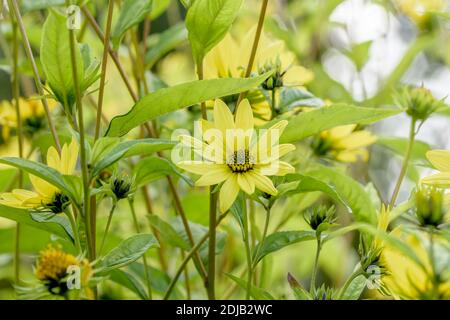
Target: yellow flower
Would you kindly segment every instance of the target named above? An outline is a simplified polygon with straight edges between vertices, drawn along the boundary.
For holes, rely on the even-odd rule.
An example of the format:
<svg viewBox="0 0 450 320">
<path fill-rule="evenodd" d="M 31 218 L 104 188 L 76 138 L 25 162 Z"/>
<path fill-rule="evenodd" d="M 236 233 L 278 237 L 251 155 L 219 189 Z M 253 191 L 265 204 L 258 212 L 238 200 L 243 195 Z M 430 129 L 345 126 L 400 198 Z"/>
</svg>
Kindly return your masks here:
<svg viewBox="0 0 450 320">
<path fill-rule="evenodd" d="M 440 171 L 440 173 L 434 174 L 430 176 L 423 178 L 421 182 L 424 184 L 444 188 L 450 188 L 450 151 L 446 150 L 433 150 L 428 152 L 427 152 L 426 156 L 436 169 Z"/>
<path fill-rule="evenodd" d="M 76 267 L 80 268 L 80 286 L 86 286 L 92 273 L 92 268 L 86 259 L 80 259 L 70 254 L 63 252 L 60 248 L 49 245 L 47 248 L 41 251 L 36 265 L 35 272 L 36 277 L 47 286 L 51 293 L 63 295 L 67 292 L 68 288 L 67 283 L 68 269 L 71 267 Z"/>
<path fill-rule="evenodd" d="M 196 181 L 196 186 L 208 186 L 222 183 L 219 198 L 221 212 L 226 212 L 232 205 L 240 190 L 250 195 L 257 189 L 270 195 L 277 195 L 277 190 L 268 176 L 282 176 L 296 171 L 291 165 L 278 159 L 296 148 L 293 144 L 278 144 L 278 139 L 288 123 L 285 119 L 277 123 L 259 135 L 258 140 L 254 130 L 254 120 L 250 103 L 245 99 L 239 105 L 235 120 L 227 105 L 222 100 L 216 100 L 214 107 L 214 124 L 203 120 L 202 127 L 202 141 L 193 137 L 185 135 L 179 136 L 182 144 L 189 147 L 203 159 L 198 160 L 179 161 L 177 165 L 187 171 L 200 175 L 200 179 Z"/>
<path fill-rule="evenodd" d="M 224 39 L 207 54 L 204 60 L 204 71 L 206 79 L 222 78 L 233 77 L 237 78 L 244 77 L 252 49 L 253 40 L 257 29 L 254 26 L 239 42 L 233 38 L 230 34 L 227 34 Z M 251 72 L 257 72 L 268 65 L 280 62 L 280 68 L 283 73 L 283 84 L 290 85 L 301 86 L 313 80 L 314 76 L 311 71 L 297 64 L 295 56 L 292 52 L 287 51 L 282 40 L 272 40 L 263 33 L 261 36 L 253 67 Z M 255 101 L 249 96 L 255 114 L 266 120 L 270 120 L 271 116 L 270 105 L 266 99 L 256 99 L 261 101 Z M 258 98 L 265 97 L 261 94 L 257 94 Z"/>
<path fill-rule="evenodd" d="M 391 232 L 390 235 L 396 237 L 408 246 L 413 251 L 424 266 L 424 269 L 417 263 L 409 257 L 404 254 L 396 247 L 386 244 L 381 255 L 382 264 L 386 268 L 387 272 L 382 280 L 385 286 L 392 295 L 396 298 L 416 299 L 433 298 L 437 297 L 430 296 L 433 287 L 432 278 L 432 268 L 428 251 L 428 245 L 424 241 L 425 233 L 420 231 L 408 232 L 403 227 L 398 227 Z M 437 292 L 440 298 L 450 299 L 450 280 L 442 279 L 442 282 L 438 285 Z M 436 257 L 436 261 L 448 261 L 449 255 L 448 250 L 445 250 L 445 245 L 436 237 L 434 244 L 435 251 L 447 256 Z"/>
<path fill-rule="evenodd" d="M 401 11 L 418 25 L 421 26 L 425 25 L 428 21 L 430 17 L 429 13 L 435 11 L 441 11 L 445 8 L 446 2 L 445 0 L 396 0 L 398 6 Z"/>
<path fill-rule="evenodd" d="M 356 131 L 356 124 L 339 126 L 326 131 L 322 132 L 318 138 L 314 141 L 312 146 L 317 155 L 322 156 L 331 156 L 338 161 L 351 163 L 352 162 L 356 162 L 359 158 L 366 162 L 368 159 L 368 152 L 366 148 L 376 141 L 376 137 L 369 132 L 364 130 Z"/>
<path fill-rule="evenodd" d="M 46 207 L 50 209 L 55 213 L 59 213 L 62 211 L 63 207 L 68 201 L 67 196 L 63 195 L 59 189 L 51 184 L 42 179 L 32 175 L 30 175 L 30 179 L 35 191 L 16 189 L 9 193 L 4 193 L 0 195 L 0 204 L 13 207 L 24 208 L 33 208 Z M 65 175 L 69 175 L 73 174 L 77 162 L 79 146 L 76 140 L 72 138 L 72 141 L 69 145 L 65 144 L 64 145 L 60 156 L 54 147 L 50 147 L 47 153 L 47 165 Z"/>
</svg>

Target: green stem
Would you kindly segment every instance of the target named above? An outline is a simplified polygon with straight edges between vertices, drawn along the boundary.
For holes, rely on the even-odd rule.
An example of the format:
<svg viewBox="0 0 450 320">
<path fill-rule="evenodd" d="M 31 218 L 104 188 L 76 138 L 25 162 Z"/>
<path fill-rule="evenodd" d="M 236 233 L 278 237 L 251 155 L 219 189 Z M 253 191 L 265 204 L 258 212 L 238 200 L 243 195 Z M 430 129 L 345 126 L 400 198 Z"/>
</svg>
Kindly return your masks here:
<svg viewBox="0 0 450 320">
<path fill-rule="evenodd" d="M 99 251 L 99 255 L 101 256 L 102 252 L 105 242 L 107 235 L 108 234 L 113 215 L 116 207 L 116 203 L 114 203 L 111 208 L 109 214 L 106 227 L 104 232 Z"/>
<path fill-rule="evenodd" d="M 415 133 L 416 121 L 413 117 L 411 123 L 409 135 L 409 139 L 406 153 L 404 157 L 400 173 L 393 192 L 390 203 L 389 204 L 389 208 L 391 209 L 393 208 L 395 204 L 404 178 L 407 172 L 409 162 L 414 144 L 416 132 Z"/>
<path fill-rule="evenodd" d="M 78 74 L 76 56 L 76 52 L 77 48 L 75 34 L 73 30 L 69 29 L 70 52 L 72 68 L 72 74 L 75 90 L 76 106 L 78 113 L 78 122 L 80 141 L 80 157 L 83 186 L 83 216 L 85 220 L 88 246 L 88 256 L 90 261 L 95 260 L 95 249 L 93 246 L 93 232 L 91 222 L 90 211 L 90 190 L 89 175 L 87 163 L 87 158 L 85 142 L 85 133 L 82 102 Z M 68 7 L 71 3 L 70 0 L 66 0 L 66 4 Z"/>
<path fill-rule="evenodd" d="M 268 1 L 269 0 L 263 0 L 259 17 L 259 19 L 254 40 L 253 42 L 252 49 L 247 67 L 246 69 L 245 78 L 248 78 L 251 74 L 251 73 L 255 59 L 258 46 L 262 31 L 264 23 Z M 236 114 L 238 107 L 240 103 L 245 97 L 247 93 L 248 92 L 241 92 L 239 96 L 237 104 L 236 103 L 235 114 Z"/>
<path fill-rule="evenodd" d="M 36 62 L 34 58 L 33 53 L 26 31 L 20 12 L 19 7 L 16 0 L 8 0 L 9 7 L 13 10 L 15 18 L 20 30 L 25 50 L 32 68 L 36 88 L 43 104 L 49 127 L 57 149 L 60 154 L 61 151 L 61 147 L 58 135 L 57 134 L 56 129 L 52 120 L 48 104 L 38 70 Z"/>
<path fill-rule="evenodd" d="M 64 211 L 69 220 L 73 233 L 74 236 L 75 246 L 78 251 L 79 254 L 80 252 L 81 254 L 82 250 L 80 239 L 79 237 L 77 224 L 75 218 L 73 214 L 69 208 L 68 208 L 64 210 Z"/>
<path fill-rule="evenodd" d="M 208 268 L 208 298 L 211 300 L 215 300 L 215 266 L 216 244 L 216 231 L 217 209 L 217 200 L 216 193 L 213 193 L 214 186 L 210 186 L 210 207 L 209 214 L 210 212 L 209 221 L 209 232 L 210 236 L 209 238 L 208 257 L 209 261 Z"/>
<path fill-rule="evenodd" d="M 204 79 L 204 75 L 203 60 L 201 60 L 197 62 L 197 75 L 199 80 L 203 80 Z M 201 111 L 202 117 L 204 120 L 208 120 L 207 119 L 206 103 L 202 102 L 201 105 Z"/>
<path fill-rule="evenodd" d="M 145 254 L 142 256 L 144 268 L 144 274 L 146 282 L 149 300 L 150 299 L 151 301 L 152 297 L 152 291 L 149 273 L 148 272 L 148 265 L 147 260 Z M 134 206 L 134 202 L 130 197 L 128 200 L 135 228 L 136 232 L 140 234 L 140 229 L 135 210 Z"/>
<path fill-rule="evenodd" d="M 270 207 L 266 207 L 266 215 L 264 228 L 262 237 L 260 243 L 257 247 L 254 257 L 257 257 L 260 251 L 263 246 L 267 236 L 268 228 L 270 220 L 271 213 L 271 209 Z M 253 265 L 253 269 L 255 269 L 258 263 L 256 260 Z"/>
<path fill-rule="evenodd" d="M 185 258 L 177 270 L 174 277 L 169 285 L 169 286 L 163 298 L 165 300 L 169 299 L 170 296 L 173 290 L 175 285 L 190 259 L 194 257 L 195 253 L 197 253 L 200 248 L 208 239 L 211 233 L 207 232 L 197 243 L 186 256 Z M 226 213 L 221 215 L 217 221 L 216 225 L 216 229 L 217 227 L 226 216 L 229 212 Z"/>
<path fill-rule="evenodd" d="M 109 49 L 109 45 L 110 33 L 111 29 L 114 4 L 113 0 L 109 0 L 108 7 L 108 12 L 106 28 L 103 46 L 103 53 L 101 71 L 100 85 L 99 90 L 97 112 L 96 118 L 95 135 L 95 140 L 97 140 L 99 136 L 100 132 L 102 113 L 103 101 L 105 85 L 106 77 L 106 71 Z"/>
<path fill-rule="evenodd" d="M 317 245 L 315 258 L 313 270 L 311 278 L 310 291 L 312 293 L 313 293 L 316 287 L 316 279 L 317 275 L 319 258 L 322 244 L 321 241 L 321 237 L 322 236 L 318 235 L 317 240 Z"/>
<path fill-rule="evenodd" d="M 276 108 L 276 88 L 273 88 L 271 91 L 271 99 L 272 115 L 271 114 L 272 120 L 277 115 L 278 111 Z"/>
<path fill-rule="evenodd" d="M 253 269 L 251 253 L 250 242 L 249 232 L 250 222 L 249 216 L 250 215 L 246 214 L 246 224 L 244 232 L 245 240 L 244 238 L 246 254 L 247 266 L 248 269 L 247 274 L 247 285 L 246 296 L 246 300 L 250 300 L 251 287 L 252 285 Z"/>
</svg>

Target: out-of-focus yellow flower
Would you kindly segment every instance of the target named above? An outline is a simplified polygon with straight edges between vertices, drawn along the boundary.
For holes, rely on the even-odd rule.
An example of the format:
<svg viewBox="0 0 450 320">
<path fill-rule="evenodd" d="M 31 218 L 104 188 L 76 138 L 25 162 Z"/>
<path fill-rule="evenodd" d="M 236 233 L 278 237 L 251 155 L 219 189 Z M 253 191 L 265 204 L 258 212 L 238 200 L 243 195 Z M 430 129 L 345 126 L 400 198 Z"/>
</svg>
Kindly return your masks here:
<svg viewBox="0 0 450 320">
<path fill-rule="evenodd" d="M 158 65 L 158 74 L 162 80 L 171 86 L 186 82 L 191 81 L 195 79 L 195 71 L 192 65 L 192 58 L 184 52 L 175 52 L 168 55 L 163 59 L 162 59 Z"/>
<path fill-rule="evenodd" d="M 44 207 L 49 209 L 55 213 L 61 213 L 70 200 L 56 187 L 42 179 L 32 175 L 30 175 L 30 179 L 35 191 L 31 191 L 22 189 L 16 189 L 11 192 L 0 194 L 0 204 L 13 207 L 22 208 L 37 208 Z M 47 153 L 47 165 L 65 175 L 69 175 L 73 174 L 77 162 L 79 147 L 76 140 L 72 138 L 72 141 L 69 145 L 65 144 L 64 145 L 60 156 L 54 147 L 50 147 Z"/>
<path fill-rule="evenodd" d="M 187 171 L 200 175 L 200 179 L 196 181 L 196 186 L 208 186 L 222 183 L 219 198 L 221 212 L 226 212 L 234 202 L 240 190 L 250 195 L 255 192 L 255 188 L 270 195 L 276 195 L 278 191 L 267 176 L 283 176 L 296 170 L 291 165 L 278 159 L 296 148 L 293 144 L 278 144 L 278 139 L 288 123 L 285 119 L 277 123 L 263 133 L 256 140 L 254 129 L 254 120 L 251 106 L 246 98 L 239 105 L 235 121 L 227 105 L 222 100 L 216 100 L 214 108 L 214 123 L 204 121 L 202 127 L 202 141 L 191 136 L 184 135 L 180 136 L 181 142 L 206 160 L 193 160 L 181 161 L 176 164 Z"/>
<path fill-rule="evenodd" d="M 402 12 L 412 20 L 419 26 L 424 26 L 428 22 L 430 17 L 429 13 L 435 11 L 441 11 L 444 9 L 447 2 L 444 0 L 396 0 L 397 5 Z"/>
<path fill-rule="evenodd" d="M 357 125 L 354 124 L 350 125 L 339 126 L 323 132 L 314 140 L 312 146 L 316 154 L 320 156 L 330 156 L 338 161 L 350 163 L 355 162 L 359 159 L 366 161 L 368 160 L 368 152 L 366 148 L 376 141 L 376 137 L 368 131 L 363 130 L 355 131 Z"/>
<path fill-rule="evenodd" d="M 70 254 L 66 253 L 57 247 L 49 245 L 47 248 L 41 251 L 37 263 L 35 270 L 35 275 L 49 290 L 52 294 L 65 295 L 69 289 L 67 283 L 68 272 L 70 267 L 80 268 L 80 287 L 86 288 L 90 277 L 92 273 L 92 268 L 86 259 L 80 259 Z"/>
<path fill-rule="evenodd" d="M 433 165 L 436 169 L 440 171 L 440 173 L 434 174 L 424 178 L 420 181 L 424 184 L 444 188 L 450 188 L 450 151 L 446 150 L 434 150 L 433 151 L 429 151 L 426 155 L 428 159 Z"/>
<path fill-rule="evenodd" d="M 253 40 L 257 29 L 254 27 L 239 41 L 235 39 L 228 33 L 223 40 L 207 54 L 204 60 L 204 73 L 206 79 L 233 77 L 239 78 L 244 76 L 252 50 Z M 314 76 L 311 71 L 297 64 L 294 54 L 286 49 L 283 41 L 271 39 L 263 33 L 260 39 L 258 48 L 252 70 L 255 73 L 262 68 L 267 68 L 270 64 L 276 65 L 279 63 L 280 70 L 283 74 L 283 84 L 291 86 L 301 86 L 313 80 Z M 256 115 L 265 120 L 270 120 L 271 114 L 270 105 L 266 99 L 258 102 L 254 101 L 249 97 L 251 104 Z"/>
<path fill-rule="evenodd" d="M 408 246 L 412 250 L 423 265 L 423 268 L 411 258 L 402 253 L 398 248 L 385 243 L 381 256 L 381 261 L 387 272 L 382 279 L 384 285 L 395 298 L 416 299 L 438 298 L 443 299 L 450 299 L 450 279 L 443 279 L 438 285 L 437 291 L 438 297 L 432 295 L 433 288 L 432 277 L 432 268 L 429 255 L 427 250 L 429 243 L 426 244 L 424 238 L 427 236 L 421 231 L 407 232 L 404 228 L 398 227 L 391 232 L 390 235 L 396 237 Z M 440 246 L 439 254 L 449 255 L 448 251 L 442 248 L 445 248 L 438 237 L 435 237 L 434 246 L 436 254 L 438 254 L 436 249 Z M 437 257 L 435 261 L 448 261 L 448 256 L 446 257 Z"/>
</svg>

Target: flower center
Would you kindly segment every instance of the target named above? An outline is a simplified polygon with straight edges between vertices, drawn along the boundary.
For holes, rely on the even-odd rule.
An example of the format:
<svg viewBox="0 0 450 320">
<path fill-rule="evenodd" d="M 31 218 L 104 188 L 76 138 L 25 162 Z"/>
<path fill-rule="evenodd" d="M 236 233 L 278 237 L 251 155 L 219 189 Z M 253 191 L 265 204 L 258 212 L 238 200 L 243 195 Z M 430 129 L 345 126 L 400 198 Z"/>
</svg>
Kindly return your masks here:
<svg viewBox="0 0 450 320">
<path fill-rule="evenodd" d="M 250 156 L 250 154 L 248 150 L 240 150 L 236 151 L 228 157 L 227 158 L 227 164 L 233 173 L 244 173 L 249 171 L 253 169 L 255 163 L 253 157 Z"/>
</svg>

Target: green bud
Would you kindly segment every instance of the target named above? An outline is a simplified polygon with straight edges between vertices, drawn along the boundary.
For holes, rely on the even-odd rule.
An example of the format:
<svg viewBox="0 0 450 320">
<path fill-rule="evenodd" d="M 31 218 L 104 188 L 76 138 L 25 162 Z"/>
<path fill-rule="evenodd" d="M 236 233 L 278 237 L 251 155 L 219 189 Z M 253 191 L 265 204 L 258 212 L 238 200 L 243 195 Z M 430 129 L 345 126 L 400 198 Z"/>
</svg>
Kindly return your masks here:
<svg viewBox="0 0 450 320">
<path fill-rule="evenodd" d="M 273 90 L 277 88 L 283 87 L 284 83 L 283 82 L 283 77 L 286 71 L 281 70 L 282 66 L 281 65 L 281 61 L 278 57 L 275 62 L 271 62 L 267 63 L 261 68 L 259 68 L 259 73 L 262 74 L 272 70 L 274 71 L 272 75 L 265 81 L 262 84 L 263 89 L 268 90 Z"/>
<path fill-rule="evenodd" d="M 127 175 L 125 174 L 117 175 L 115 174 L 111 177 L 110 182 L 110 187 L 117 200 L 123 199 L 128 197 L 131 193 L 133 181 L 134 180 Z"/>
<path fill-rule="evenodd" d="M 406 109 L 406 113 L 416 120 L 424 121 L 440 108 L 443 106 L 443 101 L 437 100 L 429 90 L 423 87 L 406 87 L 401 94 L 395 98 L 396 101 L 399 106 Z"/>
<path fill-rule="evenodd" d="M 313 300 L 337 300 L 337 295 L 333 288 L 327 287 L 324 285 L 322 285 L 322 286 L 316 289 L 314 289 L 312 294 L 313 296 Z"/>
<path fill-rule="evenodd" d="M 319 233 L 329 228 L 336 220 L 335 215 L 335 207 L 331 205 L 330 209 L 325 206 L 319 206 L 309 210 L 305 216 L 305 220 L 309 225 L 312 229 Z"/>
<path fill-rule="evenodd" d="M 445 214 L 444 199 L 444 191 L 440 189 L 424 187 L 417 190 L 415 194 L 416 214 L 419 224 L 423 227 L 437 227 L 444 223 Z"/>
</svg>

